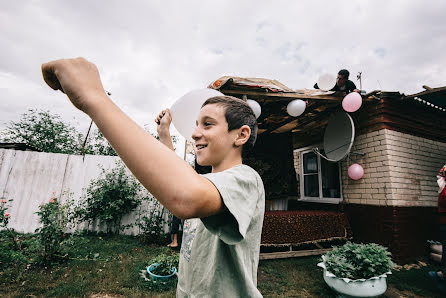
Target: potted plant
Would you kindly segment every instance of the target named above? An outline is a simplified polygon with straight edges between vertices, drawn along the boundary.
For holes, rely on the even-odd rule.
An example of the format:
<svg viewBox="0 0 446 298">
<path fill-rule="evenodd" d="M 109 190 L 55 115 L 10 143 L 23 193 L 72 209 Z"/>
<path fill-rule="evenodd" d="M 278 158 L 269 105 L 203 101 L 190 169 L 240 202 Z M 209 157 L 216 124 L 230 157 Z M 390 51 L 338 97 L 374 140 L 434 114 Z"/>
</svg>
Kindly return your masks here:
<svg viewBox="0 0 446 298">
<path fill-rule="evenodd" d="M 383 294 L 387 288 L 386 280 L 387 274 L 391 274 L 391 269 L 394 265 L 390 257 L 391 255 L 385 247 L 374 243 L 366 244 L 359 244 L 348 242 L 342 246 L 332 248 L 334 249 L 321 257 L 323 261 L 317 265 L 324 269 L 323 275 L 324 279 L 328 286 L 338 293 L 346 297 L 376 297 Z"/>
<path fill-rule="evenodd" d="M 155 257 L 150 260 L 150 264 L 147 268 L 148 273 L 152 279 L 168 279 L 172 277 L 176 274 L 179 260 L 178 254 L 170 255 L 162 253 Z"/>
</svg>

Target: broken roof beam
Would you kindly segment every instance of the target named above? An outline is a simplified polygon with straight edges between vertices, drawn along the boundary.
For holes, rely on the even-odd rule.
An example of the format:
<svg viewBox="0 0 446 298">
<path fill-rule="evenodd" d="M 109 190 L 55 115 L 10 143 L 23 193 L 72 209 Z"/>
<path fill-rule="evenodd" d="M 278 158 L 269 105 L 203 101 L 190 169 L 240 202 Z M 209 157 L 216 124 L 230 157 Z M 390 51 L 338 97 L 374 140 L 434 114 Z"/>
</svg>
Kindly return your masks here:
<svg viewBox="0 0 446 298">
<path fill-rule="evenodd" d="M 282 118 L 285 120 L 280 121 L 280 122 L 273 125 L 269 125 L 269 126 L 264 133 L 270 133 L 278 129 L 283 126 L 288 124 L 293 121 L 296 120 L 296 117 L 293 117 L 287 114 Z M 307 103 L 307 105 L 304 114 L 301 116 L 304 117 L 313 111 L 322 106 L 319 102 L 318 104 L 314 103 Z M 268 117 L 267 117 L 263 120 L 267 120 Z"/>
<path fill-rule="evenodd" d="M 242 90 L 237 90 L 221 89 L 219 91 L 225 94 L 230 95 L 241 95 L 239 96 L 247 95 L 251 99 L 260 98 L 268 102 L 267 98 L 275 99 L 273 101 L 288 101 L 296 99 L 313 99 L 331 101 L 341 101 L 343 97 L 332 95 L 334 94 L 326 95 L 308 95 L 296 93 L 282 93 L 266 92 L 262 92 Z"/>
<path fill-rule="evenodd" d="M 286 120 L 273 126 L 272 126 L 261 133 L 270 133 L 275 131 L 286 125 L 287 125 L 294 121 L 298 121 L 297 122 L 295 127 L 290 129 L 291 130 L 292 130 L 299 126 L 305 125 L 314 121 L 322 118 L 326 115 L 332 112 L 331 108 L 337 106 L 337 104 L 333 104 L 328 106 L 324 105 L 325 109 L 312 116 L 308 116 L 310 114 L 323 106 L 320 104 L 313 104 L 310 108 L 309 110 L 308 108 L 300 119 L 295 117 L 287 116 Z"/>
<path fill-rule="evenodd" d="M 427 87 L 429 86 L 423 86 L 423 88 L 426 87 L 431 88 L 424 91 L 414 94 L 405 96 L 405 98 L 409 98 L 422 97 L 423 95 L 427 95 L 440 92 L 446 90 L 446 85 L 445 87 L 433 88 Z"/>
</svg>

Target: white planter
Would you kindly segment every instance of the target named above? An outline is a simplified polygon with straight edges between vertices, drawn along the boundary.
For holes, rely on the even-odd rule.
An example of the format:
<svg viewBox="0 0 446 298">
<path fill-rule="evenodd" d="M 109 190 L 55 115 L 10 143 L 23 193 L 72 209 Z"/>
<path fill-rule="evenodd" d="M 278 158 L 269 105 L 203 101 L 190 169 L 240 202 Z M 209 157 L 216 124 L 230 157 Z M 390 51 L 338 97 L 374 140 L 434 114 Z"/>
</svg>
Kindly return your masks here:
<svg viewBox="0 0 446 298">
<path fill-rule="evenodd" d="M 388 272 L 379 276 L 366 279 L 360 279 L 354 280 L 346 278 L 337 278 L 333 273 L 328 272 L 323 262 L 317 264 L 318 266 L 324 269 L 323 275 L 324 279 L 328 286 L 339 294 L 339 297 L 377 297 L 385 293 L 387 287 L 386 280 L 387 274 L 391 274 L 391 272 Z"/>
</svg>

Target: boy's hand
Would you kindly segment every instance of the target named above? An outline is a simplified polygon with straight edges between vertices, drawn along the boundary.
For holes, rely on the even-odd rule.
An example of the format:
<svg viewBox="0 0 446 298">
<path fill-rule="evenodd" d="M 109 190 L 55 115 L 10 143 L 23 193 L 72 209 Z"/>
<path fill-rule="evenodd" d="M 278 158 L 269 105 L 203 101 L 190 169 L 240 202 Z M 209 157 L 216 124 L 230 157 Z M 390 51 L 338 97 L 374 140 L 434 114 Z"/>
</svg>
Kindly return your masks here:
<svg viewBox="0 0 446 298">
<path fill-rule="evenodd" d="M 101 82 L 97 67 L 83 58 L 78 58 L 74 59 L 61 59 L 42 64 L 42 73 L 45 81 L 53 90 L 60 90 L 66 94 L 77 109 L 78 108 L 86 113 L 91 104 L 97 102 L 97 99 L 104 96 L 105 92 Z"/>
<path fill-rule="evenodd" d="M 169 130 L 172 119 L 169 108 L 164 110 L 162 110 L 159 115 L 155 118 L 155 122 L 158 124 L 157 127 L 157 131 L 160 136 L 165 133 L 170 131 Z"/>
</svg>

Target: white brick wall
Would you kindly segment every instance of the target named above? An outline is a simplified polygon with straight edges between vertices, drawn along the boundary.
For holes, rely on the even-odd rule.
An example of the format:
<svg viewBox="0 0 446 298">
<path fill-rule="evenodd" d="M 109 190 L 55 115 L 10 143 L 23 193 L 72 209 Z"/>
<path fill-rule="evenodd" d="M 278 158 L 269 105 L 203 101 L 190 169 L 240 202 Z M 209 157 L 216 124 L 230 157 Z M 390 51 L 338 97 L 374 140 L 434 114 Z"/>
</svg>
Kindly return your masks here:
<svg viewBox="0 0 446 298">
<path fill-rule="evenodd" d="M 347 174 L 348 166 L 352 164 L 352 160 L 346 160 L 341 163 L 344 202 L 371 205 L 396 206 L 436 206 L 438 197 L 436 179 L 437 172 L 446 162 L 446 143 L 434 141 L 387 129 L 380 130 L 357 136 L 353 145 L 352 151 L 367 153 L 363 156 L 352 154 L 351 157 L 364 167 L 364 177 L 356 181 L 349 178 Z M 294 151 L 294 166 L 297 174 L 300 170 L 299 153 Z"/>
</svg>

